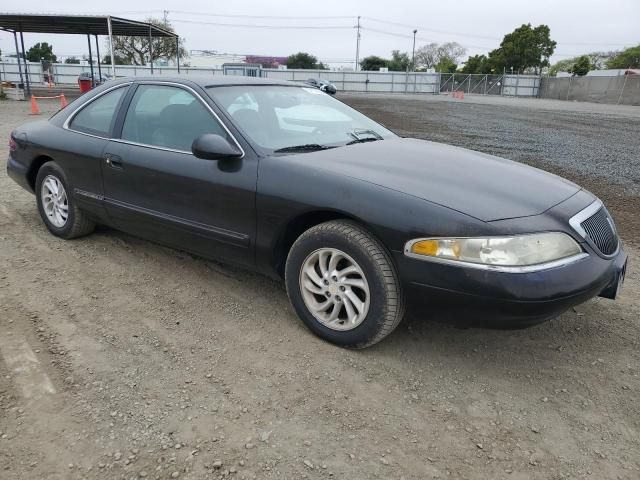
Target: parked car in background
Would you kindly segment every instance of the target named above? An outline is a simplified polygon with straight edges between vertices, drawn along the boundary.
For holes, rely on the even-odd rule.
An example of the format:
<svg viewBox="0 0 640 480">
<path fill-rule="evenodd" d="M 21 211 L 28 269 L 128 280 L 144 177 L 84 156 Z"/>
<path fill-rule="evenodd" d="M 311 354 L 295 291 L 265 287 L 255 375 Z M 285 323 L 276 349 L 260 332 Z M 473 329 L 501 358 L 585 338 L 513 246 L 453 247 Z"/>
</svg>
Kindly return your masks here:
<svg viewBox="0 0 640 480">
<path fill-rule="evenodd" d="M 310 78 L 304 82 L 313 87 L 332 95 L 336 94 L 337 90 L 334 84 L 333 84 L 327 80 L 314 78 Z"/>
<path fill-rule="evenodd" d="M 113 78 L 112 75 L 103 73 L 102 76 L 99 76 L 97 69 L 94 72 L 94 79 L 97 85 L 102 84 Z M 82 80 L 92 80 L 91 73 L 85 71 L 78 74 L 78 82 Z"/>
<path fill-rule="evenodd" d="M 408 298 L 420 300 L 427 306 L 415 312 L 427 317 L 439 306 L 471 322 L 498 321 L 511 328 L 545 321 L 595 296 L 615 298 L 624 279 L 627 259 L 611 216 L 598 198 L 575 184 L 535 168 L 482 153 L 433 142 L 401 137 L 341 102 L 305 85 L 270 79 L 224 76 L 201 80 L 144 78 L 116 79 L 87 93 L 47 120 L 25 124 L 11 132 L 7 172 L 19 185 L 34 193 L 41 219 L 52 234 L 67 239 L 89 234 L 96 224 L 104 224 L 166 245 L 282 278 L 295 311 L 314 334 L 343 347 L 364 348 L 389 335 L 403 318 Z"/>
</svg>

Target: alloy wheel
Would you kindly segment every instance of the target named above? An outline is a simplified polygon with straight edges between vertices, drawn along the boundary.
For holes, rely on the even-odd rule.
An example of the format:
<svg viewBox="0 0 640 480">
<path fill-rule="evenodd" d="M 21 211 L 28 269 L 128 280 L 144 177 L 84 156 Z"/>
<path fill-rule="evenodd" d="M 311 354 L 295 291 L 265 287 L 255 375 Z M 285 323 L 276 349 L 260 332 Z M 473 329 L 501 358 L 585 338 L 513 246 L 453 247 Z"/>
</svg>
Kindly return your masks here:
<svg viewBox="0 0 640 480">
<path fill-rule="evenodd" d="M 323 325 L 333 330 L 344 331 L 353 329 L 360 325 L 366 317 L 370 303 L 370 289 L 363 270 L 352 257 L 340 250 L 333 248 L 322 248 L 311 253 L 303 262 L 299 277 L 300 288 L 305 305 L 313 316 Z"/>
<path fill-rule="evenodd" d="M 61 181 L 56 177 L 52 175 L 47 175 L 42 183 L 41 190 L 41 199 L 43 208 L 46 215 L 51 224 L 58 228 L 64 227 L 68 219 L 69 209 L 67 194 Z"/>
</svg>

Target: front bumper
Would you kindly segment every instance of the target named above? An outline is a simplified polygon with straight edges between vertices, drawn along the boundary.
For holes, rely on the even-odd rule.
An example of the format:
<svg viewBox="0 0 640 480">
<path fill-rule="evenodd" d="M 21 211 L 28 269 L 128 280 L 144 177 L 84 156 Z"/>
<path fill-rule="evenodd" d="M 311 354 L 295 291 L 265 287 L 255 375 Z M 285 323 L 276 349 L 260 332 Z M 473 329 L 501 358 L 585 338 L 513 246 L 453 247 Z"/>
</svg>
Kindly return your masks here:
<svg viewBox="0 0 640 480">
<path fill-rule="evenodd" d="M 617 293 L 619 281 L 626 267 L 627 255 L 621 247 L 616 257 L 605 259 L 593 253 L 573 263 L 541 271 L 526 273 L 509 273 L 468 268 L 461 266 L 436 263 L 409 258 L 400 252 L 394 252 L 396 263 L 415 314 L 435 317 L 465 325 L 517 328 L 535 324 L 556 317 L 568 309 L 599 295 L 611 298 Z"/>
</svg>

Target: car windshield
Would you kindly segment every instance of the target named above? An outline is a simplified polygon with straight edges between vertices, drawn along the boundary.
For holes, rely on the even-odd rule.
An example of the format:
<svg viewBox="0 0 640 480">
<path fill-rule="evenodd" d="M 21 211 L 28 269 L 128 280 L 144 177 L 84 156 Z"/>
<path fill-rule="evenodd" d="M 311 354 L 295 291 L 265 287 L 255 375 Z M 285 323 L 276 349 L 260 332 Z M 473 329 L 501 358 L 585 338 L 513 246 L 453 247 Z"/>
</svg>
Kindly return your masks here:
<svg viewBox="0 0 640 480">
<path fill-rule="evenodd" d="M 264 149 L 274 152 L 278 151 L 285 152 L 308 151 L 341 146 L 358 142 L 380 140 L 396 136 L 392 132 L 348 106 L 317 89 L 308 87 L 261 85 L 209 87 L 208 92 L 228 113 L 237 125 L 251 140 Z"/>
</svg>

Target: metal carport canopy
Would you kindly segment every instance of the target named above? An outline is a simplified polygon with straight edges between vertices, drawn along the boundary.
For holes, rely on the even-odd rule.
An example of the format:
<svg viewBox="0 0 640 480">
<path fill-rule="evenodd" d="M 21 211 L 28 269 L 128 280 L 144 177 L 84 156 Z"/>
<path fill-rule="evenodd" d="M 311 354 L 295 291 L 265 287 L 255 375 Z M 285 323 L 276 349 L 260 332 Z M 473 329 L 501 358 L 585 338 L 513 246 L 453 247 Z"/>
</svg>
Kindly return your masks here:
<svg viewBox="0 0 640 480">
<path fill-rule="evenodd" d="M 0 29 L 13 32 L 68 34 L 108 35 L 112 46 L 112 36 L 168 37 L 178 38 L 177 34 L 149 23 L 111 16 L 60 15 L 50 14 L 18 14 L 0 13 Z M 115 68 L 113 54 L 113 48 L 111 48 L 112 73 L 115 77 Z"/>
</svg>

